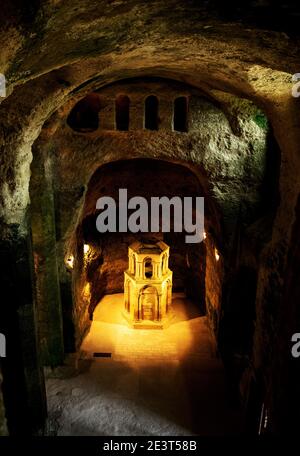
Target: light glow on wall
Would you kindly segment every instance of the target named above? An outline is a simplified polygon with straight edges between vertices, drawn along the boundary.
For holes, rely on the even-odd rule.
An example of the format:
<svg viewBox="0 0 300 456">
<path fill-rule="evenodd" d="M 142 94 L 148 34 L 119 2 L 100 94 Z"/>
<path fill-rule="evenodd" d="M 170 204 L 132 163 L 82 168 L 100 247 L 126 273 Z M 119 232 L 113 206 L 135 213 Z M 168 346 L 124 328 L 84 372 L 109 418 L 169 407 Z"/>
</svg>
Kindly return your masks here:
<svg viewBox="0 0 300 456">
<path fill-rule="evenodd" d="M 220 257 L 218 250 L 215 248 L 215 257 L 216 261 L 219 261 Z"/>
<path fill-rule="evenodd" d="M 90 284 L 88 281 L 84 286 L 82 292 L 82 294 L 83 298 L 89 302 L 91 295 L 90 288 Z"/>
<path fill-rule="evenodd" d="M 71 269 L 73 269 L 74 263 L 74 257 L 73 255 L 69 255 L 66 259 L 65 262 L 68 268 L 69 267 Z"/>
<path fill-rule="evenodd" d="M 88 244 L 84 244 L 84 254 L 87 254 L 90 250 L 90 246 Z"/>
<path fill-rule="evenodd" d="M 124 273 L 124 315 L 128 322 L 135 328 L 143 328 L 143 329 L 156 327 L 163 328 L 171 308 L 172 300 L 172 272 L 169 268 L 169 246 L 162 241 L 152 242 L 142 242 L 138 241 L 131 244 L 128 249 L 129 264 L 128 268 Z"/>
</svg>

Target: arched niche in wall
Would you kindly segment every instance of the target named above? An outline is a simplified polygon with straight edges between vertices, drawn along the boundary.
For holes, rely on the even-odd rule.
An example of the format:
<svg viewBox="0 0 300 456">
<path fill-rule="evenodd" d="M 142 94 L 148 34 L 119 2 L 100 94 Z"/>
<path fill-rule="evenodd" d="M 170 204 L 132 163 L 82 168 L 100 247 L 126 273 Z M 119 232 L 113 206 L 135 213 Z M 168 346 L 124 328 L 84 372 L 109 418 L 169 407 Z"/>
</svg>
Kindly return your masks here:
<svg viewBox="0 0 300 456">
<path fill-rule="evenodd" d="M 173 124 L 173 129 L 176 131 L 183 132 L 187 132 L 188 130 L 188 101 L 187 97 L 183 96 L 176 98 L 174 101 Z"/>
<path fill-rule="evenodd" d="M 115 113 L 116 129 L 120 131 L 128 131 L 129 129 L 130 113 L 129 115 L 130 107 L 130 100 L 128 96 L 126 95 L 118 95 L 115 102 Z"/>
<path fill-rule="evenodd" d="M 158 124 L 159 122 L 158 111 L 159 104 L 157 96 L 151 95 L 146 98 L 145 103 L 145 129 L 152 130 L 158 130 Z"/>
<path fill-rule="evenodd" d="M 81 132 L 92 132 L 97 130 L 99 126 L 99 113 L 101 105 L 100 100 L 97 94 L 91 93 L 85 97 L 81 100 L 77 102 L 71 111 L 67 119 L 67 123 L 74 131 Z"/>
<path fill-rule="evenodd" d="M 144 276 L 147 278 L 152 278 L 153 274 L 153 263 L 151 258 L 145 258 L 144 263 Z"/>
</svg>

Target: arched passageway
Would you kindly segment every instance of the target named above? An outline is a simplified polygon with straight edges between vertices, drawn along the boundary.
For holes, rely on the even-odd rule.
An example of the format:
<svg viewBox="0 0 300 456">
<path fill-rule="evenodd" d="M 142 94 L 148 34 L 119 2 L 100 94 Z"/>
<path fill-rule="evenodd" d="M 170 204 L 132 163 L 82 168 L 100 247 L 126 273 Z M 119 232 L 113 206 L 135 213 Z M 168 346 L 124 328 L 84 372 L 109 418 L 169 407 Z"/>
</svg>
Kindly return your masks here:
<svg viewBox="0 0 300 456">
<path fill-rule="evenodd" d="M 198 175 L 182 164 L 144 158 L 112 162 L 100 167 L 90 179 L 79 221 L 72 240 L 74 260 L 72 267 L 73 285 L 75 296 L 72 324 L 79 327 L 92 325 L 80 348 L 79 365 L 87 366 L 80 377 L 67 380 L 49 379 L 47 385 L 50 416 L 59 415 L 59 432 L 63 435 L 88 433 L 97 436 L 100 421 L 102 432 L 110 434 L 145 434 L 150 427 L 153 434 L 180 434 L 189 435 L 239 432 L 241 424 L 241 411 L 228 403 L 227 389 L 222 361 L 217 357 L 216 338 L 222 296 L 223 262 L 215 257 L 216 245 L 221 244 L 220 220 L 215 219 L 218 210 L 206 193 L 207 183 L 203 174 Z M 96 222 L 99 212 L 96 208 L 97 199 L 103 195 L 111 197 L 120 205 L 119 188 L 126 189 L 128 198 L 138 195 L 150 201 L 150 197 L 186 197 L 206 195 L 207 215 L 205 222 L 205 240 L 198 244 L 185 243 L 185 233 L 132 233 L 128 232 L 99 233 L 96 228 Z M 173 272 L 173 292 L 171 300 L 171 284 L 168 284 L 167 297 L 171 315 L 170 321 L 162 330 L 145 328 L 133 329 L 124 316 L 124 308 L 130 304 L 124 301 L 123 289 L 130 284 L 124 280 L 124 271 L 128 266 L 128 245 L 141 238 L 163 240 L 170 246 L 169 266 Z M 155 320 L 158 307 L 157 291 L 151 287 L 144 287 L 138 297 L 137 318 Z M 152 278 L 154 267 L 151 258 L 145 256 L 142 265 L 142 277 Z M 213 297 L 211 286 L 206 292 L 206 283 L 214 282 Z M 166 268 L 167 259 L 163 257 L 162 268 Z M 219 415 L 219 425 L 215 423 L 215 413 Z M 58 410 L 63 403 L 64 413 L 59 414 Z M 207 311 L 207 302 L 210 307 L 213 303 L 216 307 Z M 110 418 L 105 417 L 110 403 Z M 175 214 L 171 213 L 171 228 Z M 76 399 L 72 398 L 72 391 L 76 391 Z M 140 417 L 137 424 L 135 418 L 136 414 Z M 95 411 L 90 413 L 91 405 Z"/>
</svg>

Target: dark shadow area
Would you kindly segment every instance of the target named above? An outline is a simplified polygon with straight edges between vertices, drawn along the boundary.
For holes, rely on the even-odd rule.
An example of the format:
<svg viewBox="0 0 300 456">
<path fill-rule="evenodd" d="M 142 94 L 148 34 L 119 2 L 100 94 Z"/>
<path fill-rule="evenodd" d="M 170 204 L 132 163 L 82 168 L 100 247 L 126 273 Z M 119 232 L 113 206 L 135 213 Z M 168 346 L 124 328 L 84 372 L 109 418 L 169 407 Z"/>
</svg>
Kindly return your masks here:
<svg viewBox="0 0 300 456">
<path fill-rule="evenodd" d="M 159 105 L 157 97 L 153 95 L 151 95 L 146 98 L 145 103 L 145 129 L 152 130 L 158 130 L 159 121 L 159 117 L 158 110 Z"/>
<path fill-rule="evenodd" d="M 173 126 L 175 131 L 183 132 L 187 132 L 188 130 L 188 101 L 187 97 L 179 97 L 174 100 L 174 113 Z"/>
<path fill-rule="evenodd" d="M 128 131 L 129 129 L 130 113 L 129 114 L 130 106 L 130 100 L 128 96 L 124 95 L 119 95 L 116 100 L 115 104 L 116 122 L 116 129 L 120 131 Z"/>
<path fill-rule="evenodd" d="M 257 270 L 244 266 L 240 266 L 227 283 L 228 291 L 228 303 L 225 307 L 220 323 L 218 338 L 218 347 L 226 369 L 229 399 L 235 403 L 239 403 L 239 384 L 243 373 L 249 365 L 249 361 L 252 353 L 253 343 L 253 338 L 256 316 L 256 304 Z"/>
<path fill-rule="evenodd" d="M 99 123 L 99 112 L 101 107 L 99 98 L 97 94 L 91 93 L 81 100 L 74 106 L 69 115 L 67 119 L 67 123 L 74 131 L 81 132 L 92 132 L 98 129 Z"/>
<path fill-rule="evenodd" d="M 2 290 L 5 290 L 0 313 L 0 332 L 6 335 L 6 357 L 0 359 L 3 378 L 2 388 L 6 412 L 7 426 L 11 436 L 20 435 L 26 436 L 31 435 L 44 428 L 46 413 L 46 401 L 43 380 L 43 374 L 39 364 L 36 335 L 34 326 L 35 322 L 34 299 L 32 285 L 32 266 L 29 255 L 31 247 L 30 239 L 19 239 L 17 229 L 13 238 L 8 242 L 1 240 L 0 247 L 0 281 Z"/>
<path fill-rule="evenodd" d="M 213 0 L 209 2 L 212 13 L 214 11 L 221 20 L 240 22 L 247 25 L 259 28 L 285 32 L 294 35 L 299 35 L 300 7 L 298 0 L 246 0 L 242 2 L 238 0 L 230 0 L 225 2 L 221 0 Z"/>
<path fill-rule="evenodd" d="M 73 302 L 71 288 L 69 283 L 65 283 L 61 282 L 60 285 L 61 300 L 62 306 L 63 330 L 64 348 L 66 353 L 70 353 L 74 352 L 76 348 L 75 339 L 75 329 L 73 319 Z"/>
</svg>

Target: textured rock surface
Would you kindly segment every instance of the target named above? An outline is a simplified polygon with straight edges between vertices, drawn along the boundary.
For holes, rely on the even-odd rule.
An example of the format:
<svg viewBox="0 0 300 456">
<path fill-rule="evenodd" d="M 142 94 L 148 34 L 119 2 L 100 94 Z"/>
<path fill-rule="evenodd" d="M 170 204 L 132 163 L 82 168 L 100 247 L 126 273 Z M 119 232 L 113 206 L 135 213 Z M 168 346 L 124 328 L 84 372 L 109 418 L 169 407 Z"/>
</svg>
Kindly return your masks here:
<svg viewBox="0 0 300 456">
<path fill-rule="evenodd" d="M 40 126 L 55 109 L 59 108 L 70 92 L 83 84 L 85 90 L 93 86 L 101 86 L 111 81 L 141 74 L 160 75 L 182 80 L 197 86 L 206 88 L 210 94 L 213 89 L 224 88 L 251 98 L 266 109 L 275 124 L 277 111 L 287 111 L 291 110 L 291 78 L 289 73 L 297 72 L 297 42 L 285 35 L 267 31 L 258 32 L 241 24 L 224 23 L 204 13 L 205 9 L 197 9 L 192 2 L 184 6 L 173 0 L 169 2 L 154 2 L 150 7 L 135 1 L 103 3 L 102 11 L 99 2 L 57 5 L 44 1 L 42 8 L 32 7 L 30 15 L 16 17 L 13 24 L 6 24 L 6 31 L 17 38 L 20 33 L 18 22 L 24 20 L 22 41 L 16 42 L 17 54 L 13 60 L 10 52 L 3 56 L 3 66 L 6 70 L 9 93 L 18 85 L 13 94 L 1 103 L 1 112 L 12 111 L 2 126 L 6 129 L 5 161 L 3 168 L 5 182 L 2 189 L 7 221 L 19 220 L 28 201 L 29 164 L 31 160 L 30 147 L 39 134 Z M 14 143 L 14 152 L 10 154 L 6 143 Z M 14 117 L 20 112 L 25 124 Z M 66 33 L 61 33 L 62 26 Z M 79 43 L 78 36 L 83 37 Z M 282 55 L 286 58 L 283 64 Z"/>
<path fill-rule="evenodd" d="M 74 236 L 76 224 L 85 222 L 79 231 L 84 233 L 77 247 L 82 250 L 84 243 L 93 244 L 99 251 L 91 265 L 91 274 L 85 267 L 85 273 L 89 275 L 90 289 L 88 294 L 82 291 L 86 285 L 86 275 L 78 274 L 79 283 L 75 282 L 76 308 L 76 325 L 80 339 L 88 325 L 86 308 L 90 307 L 90 314 L 104 292 L 120 292 L 123 286 L 123 272 L 127 264 L 127 247 L 133 239 L 119 236 L 102 237 L 95 231 L 95 214 L 96 201 L 100 196 L 109 195 L 118 198 L 118 188 L 128 188 L 131 195 L 184 196 L 201 195 L 206 197 L 206 228 L 212 237 L 211 246 L 208 250 L 211 257 L 207 281 L 209 296 L 206 300 L 216 330 L 220 315 L 221 283 L 221 266 L 215 277 L 214 243 L 226 254 L 230 246 L 238 217 L 243 224 L 252 223 L 270 208 L 270 201 L 265 200 L 276 191 L 268 180 L 267 170 L 273 163 L 268 150 L 267 138 L 269 133 L 268 123 L 263 113 L 251 102 L 218 92 L 225 114 L 201 93 L 185 85 L 166 80 L 151 80 L 147 79 L 113 85 L 98 92 L 100 121 L 98 130 L 87 134 L 74 132 L 66 123 L 69 111 L 61 111 L 60 125 L 47 141 L 47 129 L 37 144 L 39 149 L 48 149 L 48 158 L 51 162 L 56 205 L 56 229 L 59 245 L 60 281 L 65 274 L 64 258 L 76 250 Z M 187 289 L 203 306 L 205 291 L 200 267 L 197 287 L 198 264 L 204 264 L 204 254 L 190 261 L 191 274 L 187 274 L 185 248 L 175 248 L 182 243 L 171 236 L 166 240 L 172 247 L 174 262 L 170 267 L 174 269 L 175 287 L 183 287 L 183 276 L 189 284 Z M 173 132 L 173 99 L 182 95 L 189 96 L 188 133 Z M 119 92 L 130 96 L 130 120 L 128 132 L 115 131 L 115 101 Z M 155 94 L 159 100 L 159 132 L 144 131 L 144 100 L 150 94 Z M 97 172 L 98 167 L 108 162 L 143 157 L 166 160 L 164 165 L 142 169 L 123 166 L 107 167 Z M 172 171 L 172 164 L 177 162 L 186 166 L 180 171 Z M 225 228 L 223 236 L 219 220 Z M 34 160 L 32 168 L 33 176 L 36 165 Z M 43 192 L 41 188 L 35 191 L 39 194 Z M 218 292 L 214 286 L 219 283 Z M 73 244 L 73 250 L 68 247 Z"/>
<path fill-rule="evenodd" d="M 64 146 L 59 156 L 62 160 L 57 167 L 66 177 L 65 185 L 57 173 L 55 179 L 64 191 L 65 205 L 61 210 L 65 215 L 61 228 L 63 241 L 57 246 L 60 260 L 54 281 L 59 282 L 67 303 L 65 313 L 72 314 L 72 290 L 70 276 L 62 264 L 64 243 L 77 223 L 85 188 L 92 174 L 100 164 L 119 158 L 143 156 L 188 162 L 193 172 L 198 165 L 204 166 L 209 191 L 220 208 L 233 242 L 233 248 L 225 264 L 225 282 L 238 275 L 240 265 L 259 273 L 255 307 L 256 319 L 252 364 L 256 373 L 260 372 L 266 386 L 263 394 L 270 398 L 270 424 L 272 431 L 278 428 L 278 410 L 293 402 L 292 393 L 287 394 L 290 371 L 283 369 L 286 346 L 283 342 L 289 335 L 283 323 L 290 298 L 288 287 L 297 292 L 293 277 L 297 262 L 292 253 L 296 241 L 293 232 L 298 226 L 297 203 L 300 190 L 300 145 L 299 98 L 293 98 L 291 75 L 299 71 L 299 9 L 287 1 L 273 7 L 271 15 L 266 13 L 269 2 L 247 2 L 247 13 L 233 2 L 225 6 L 219 1 L 210 1 L 201 6 L 195 1 L 180 2 L 175 0 L 146 2 L 80 0 L 28 2 L 3 0 L 1 7 L 1 39 L 0 70 L 7 78 L 7 98 L 0 98 L 0 180 L 1 184 L 0 209 L 2 237 L 23 236 L 28 228 L 23 222 L 29 203 L 30 165 L 33 158 L 33 146 L 37 138 L 49 156 L 55 156 L 59 149 L 53 145 L 56 133 Z M 163 77 L 189 85 L 205 94 L 209 101 L 195 100 L 195 108 L 207 128 L 195 132 L 192 142 L 188 136 L 166 132 L 155 137 L 151 132 L 128 132 L 125 146 L 117 132 L 92 134 L 87 138 L 73 133 L 63 124 L 74 103 L 92 91 L 127 78 L 144 76 Z M 261 187 L 261 172 L 265 159 L 263 141 L 267 139 L 267 176 L 273 177 L 271 187 L 281 196 L 278 200 L 268 192 L 269 179 L 265 188 Z M 232 230 L 230 222 L 237 216 L 243 221 L 254 222 L 245 237 L 243 222 Z M 78 186 L 68 180 L 70 165 L 77 174 Z M 265 130 L 265 120 L 258 108 L 266 115 L 276 141 Z M 66 215 L 70 200 L 74 205 L 71 218 Z M 79 149 L 84 150 L 86 161 L 75 154 Z M 275 364 L 274 357 L 277 352 L 283 364 Z M 291 28 L 286 21 L 295 12 Z M 265 214 L 271 197 L 270 208 L 271 214 Z M 265 205 L 260 204 L 264 194 Z M 282 374 L 277 377 L 279 367 Z M 198 176 L 203 183 L 201 172 Z"/>
</svg>

